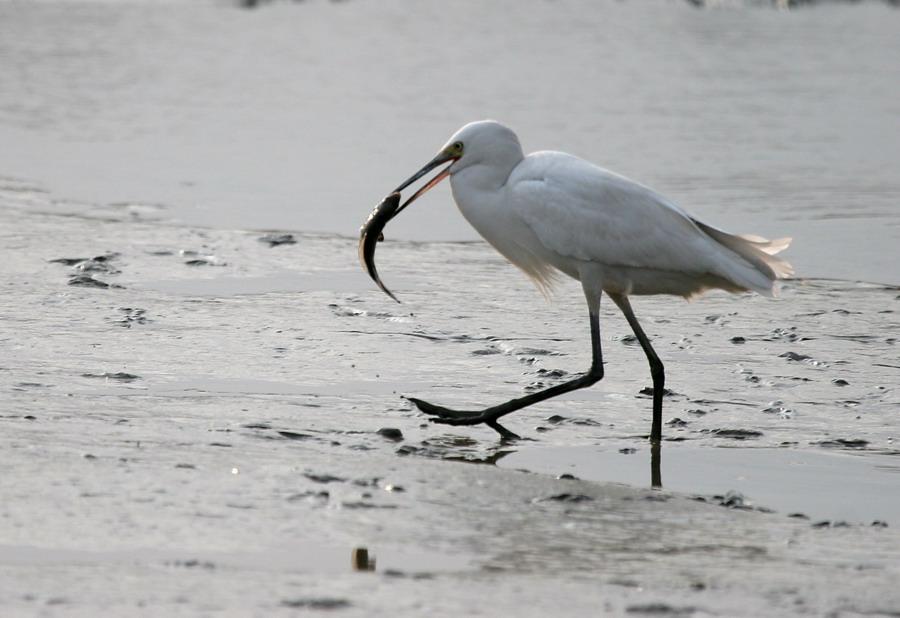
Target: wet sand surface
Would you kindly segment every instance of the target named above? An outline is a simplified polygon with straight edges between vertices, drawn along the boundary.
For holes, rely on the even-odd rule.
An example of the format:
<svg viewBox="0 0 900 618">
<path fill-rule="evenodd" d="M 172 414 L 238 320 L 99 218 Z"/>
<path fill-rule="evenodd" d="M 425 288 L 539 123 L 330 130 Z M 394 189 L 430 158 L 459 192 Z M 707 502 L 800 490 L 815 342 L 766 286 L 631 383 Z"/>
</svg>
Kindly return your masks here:
<svg viewBox="0 0 900 618">
<path fill-rule="evenodd" d="M 576 285 L 564 283 L 555 300 L 545 302 L 521 275 L 483 244 L 384 242 L 378 249 L 379 270 L 403 305 L 378 292 L 356 263 L 356 238 L 174 227 L 142 220 L 140 213 L 113 213 L 94 219 L 36 213 L 7 200 L 0 212 L 3 269 L 0 443 L 0 602 L 5 616 L 188 615 L 274 616 L 313 613 L 368 616 L 555 615 L 895 615 L 900 604 L 900 511 L 896 502 L 900 465 L 896 446 L 898 289 L 839 281 L 787 281 L 776 300 L 713 293 L 690 304 L 674 298 L 637 298 L 634 305 L 669 372 L 660 470 L 663 489 L 650 489 L 648 370 L 623 318 L 610 306 L 601 314 L 607 374 L 597 387 L 515 413 L 506 424 L 526 439 L 502 445 L 490 429 L 431 425 L 401 397 L 412 395 L 447 405 L 474 406 L 503 400 L 585 370 L 589 357 L 586 314 Z"/>
</svg>

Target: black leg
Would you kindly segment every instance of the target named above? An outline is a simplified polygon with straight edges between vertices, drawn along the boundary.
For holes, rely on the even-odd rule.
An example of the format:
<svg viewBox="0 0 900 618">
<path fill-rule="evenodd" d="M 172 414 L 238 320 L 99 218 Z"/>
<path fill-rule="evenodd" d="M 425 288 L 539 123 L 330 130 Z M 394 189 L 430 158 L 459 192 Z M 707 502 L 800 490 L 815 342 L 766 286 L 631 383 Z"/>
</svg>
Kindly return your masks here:
<svg viewBox="0 0 900 618">
<path fill-rule="evenodd" d="M 665 377 L 663 364 L 652 347 L 632 310 L 627 295 L 609 294 L 625 316 L 646 355 L 649 362 L 653 386 L 653 407 L 651 431 L 650 438 L 651 442 L 661 442 L 662 413 L 662 400 L 664 392 Z"/>
<path fill-rule="evenodd" d="M 437 417 L 430 419 L 434 422 L 455 425 L 472 425 L 484 423 L 496 430 L 505 438 L 513 438 L 517 436 L 497 423 L 497 419 L 520 409 L 559 395 L 593 385 L 604 376 L 598 313 L 592 310 L 589 314 L 592 346 L 592 364 L 588 372 L 572 380 L 483 410 L 475 411 L 455 410 L 432 404 L 416 398 L 407 398 L 424 413 Z"/>
</svg>

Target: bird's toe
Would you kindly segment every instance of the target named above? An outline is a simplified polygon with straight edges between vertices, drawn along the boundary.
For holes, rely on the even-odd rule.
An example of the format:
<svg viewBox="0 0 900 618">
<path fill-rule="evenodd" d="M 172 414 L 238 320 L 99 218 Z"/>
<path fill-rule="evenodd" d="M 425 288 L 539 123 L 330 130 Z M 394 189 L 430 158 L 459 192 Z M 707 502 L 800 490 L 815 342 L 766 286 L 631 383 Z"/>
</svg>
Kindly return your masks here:
<svg viewBox="0 0 900 618">
<path fill-rule="evenodd" d="M 435 422 L 440 422 L 448 424 L 472 424 L 472 421 L 476 422 L 482 422 L 482 413 L 477 411 L 467 411 L 455 410 L 433 404 L 417 398 L 407 397 L 406 399 L 413 403 L 421 412 L 439 418 L 429 419 Z"/>
</svg>

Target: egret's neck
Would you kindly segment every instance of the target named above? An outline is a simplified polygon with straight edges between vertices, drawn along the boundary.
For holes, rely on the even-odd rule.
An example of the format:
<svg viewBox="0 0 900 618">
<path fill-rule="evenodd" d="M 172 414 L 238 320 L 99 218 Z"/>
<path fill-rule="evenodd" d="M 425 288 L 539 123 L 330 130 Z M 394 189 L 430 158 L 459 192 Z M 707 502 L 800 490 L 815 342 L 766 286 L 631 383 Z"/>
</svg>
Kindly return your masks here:
<svg viewBox="0 0 900 618">
<path fill-rule="evenodd" d="M 481 191 L 497 191 L 505 185 L 510 175 L 515 168 L 523 159 L 521 148 L 516 143 L 507 145 L 503 148 L 495 148 L 462 167 L 451 171 L 450 179 L 455 192 L 470 190 Z"/>
<path fill-rule="evenodd" d="M 506 186 L 512 172 L 521 160 L 521 156 L 515 160 L 511 159 L 505 160 L 492 159 L 488 161 L 469 165 L 451 174 L 450 183 L 454 199 L 460 211 L 474 228 L 490 242 L 494 244 L 492 228 L 506 216 L 507 205 L 504 200 Z"/>
<path fill-rule="evenodd" d="M 471 165 L 450 175 L 450 180 L 454 193 L 474 191 L 497 191 L 505 185 L 515 165 L 502 167 L 492 163 Z"/>
</svg>

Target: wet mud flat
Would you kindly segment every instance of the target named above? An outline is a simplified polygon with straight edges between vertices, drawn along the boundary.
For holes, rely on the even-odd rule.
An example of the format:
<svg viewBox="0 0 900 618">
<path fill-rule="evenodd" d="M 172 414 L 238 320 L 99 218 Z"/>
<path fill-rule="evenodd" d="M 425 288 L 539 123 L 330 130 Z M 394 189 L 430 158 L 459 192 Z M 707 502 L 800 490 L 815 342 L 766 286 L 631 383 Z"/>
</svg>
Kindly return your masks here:
<svg viewBox="0 0 900 618">
<path fill-rule="evenodd" d="M 404 304 L 396 304 L 372 286 L 356 262 L 356 239 L 317 235 L 193 229 L 148 223 L 128 213 L 103 219 L 58 216 L 0 207 L 4 294 L 0 295 L 0 474 L 0 606 L 4 615 L 368 615 L 562 615 L 896 615 L 900 602 L 900 522 L 896 513 L 871 504 L 846 521 L 816 503 L 781 508 L 726 478 L 694 490 L 686 477 L 757 454 L 790 477 L 790 456 L 854 458 L 897 480 L 898 289 L 838 281 L 787 281 L 778 300 L 714 294 L 689 304 L 669 298 L 635 299 L 635 309 L 669 370 L 660 489 L 650 489 L 648 373 L 643 355 L 613 307 L 602 312 L 607 377 L 595 388 L 515 413 L 507 425 L 528 439 L 503 445 L 487 428 L 451 428 L 427 423 L 401 396 L 410 394 L 446 405 L 473 406 L 503 400 L 585 369 L 589 358 L 586 315 L 577 286 L 565 283 L 554 301 L 544 301 L 517 272 L 481 244 L 384 243 L 379 249 L 379 272 Z M 825 490 L 852 503 L 865 479 L 836 474 Z M 679 466 L 682 456 L 694 452 L 705 458 L 696 473 Z"/>
</svg>

